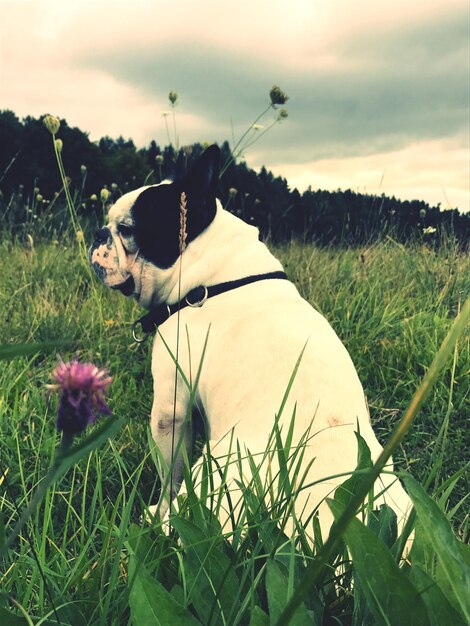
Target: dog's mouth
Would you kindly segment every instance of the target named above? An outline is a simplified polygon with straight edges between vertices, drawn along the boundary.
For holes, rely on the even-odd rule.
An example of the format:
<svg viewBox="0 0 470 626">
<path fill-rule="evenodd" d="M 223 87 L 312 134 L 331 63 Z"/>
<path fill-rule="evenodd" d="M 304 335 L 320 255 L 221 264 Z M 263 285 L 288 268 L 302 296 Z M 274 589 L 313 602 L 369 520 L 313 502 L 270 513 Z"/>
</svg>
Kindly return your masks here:
<svg viewBox="0 0 470 626">
<path fill-rule="evenodd" d="M 112 285 L 111 289 L 120 291 L 124 296 L 129 296 L 133 295 L 135 288 L 135 283 L 131 274 L 124 282 L 117 285 Z"/>
</svg>

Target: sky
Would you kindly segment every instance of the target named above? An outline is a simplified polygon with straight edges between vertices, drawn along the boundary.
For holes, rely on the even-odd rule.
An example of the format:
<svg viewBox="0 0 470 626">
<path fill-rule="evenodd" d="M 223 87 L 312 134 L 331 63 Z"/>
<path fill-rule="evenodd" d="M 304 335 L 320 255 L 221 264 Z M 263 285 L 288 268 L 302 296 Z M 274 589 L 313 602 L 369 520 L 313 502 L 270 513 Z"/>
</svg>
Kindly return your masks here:
<svg viewBox="0 0 470 626">
<path fill-rule="evenodd" d="M 179 143 L 237 141 L 269 104 L 269 90 L 276 83 L 288 94 L 288 115 L 242 154 L 248 165 L 258 170 L 262 165 L 287 179 L 291 188 L 342 189 L 420 200 L 446 208 L 470 209 L 469 90 L 469 5 L 467 0 L 236 0 L 0 0 L 0 109 L 12 109 L 19 117 L 55 114 L 88 133 L 93 142 L 104 136 L 132 138 L 139 148 L 154 140 L 161 146 L 168 144 L 166 122 L 173 133 L 172 118 L 163 116 L 170 108 L 168 92 L 177 91 L 176 126 Z M 258 123 L 267 128 L 276 117 L 272 108 Z M 251 130 L 254 139 L 264 130 Z"/>
</svg>

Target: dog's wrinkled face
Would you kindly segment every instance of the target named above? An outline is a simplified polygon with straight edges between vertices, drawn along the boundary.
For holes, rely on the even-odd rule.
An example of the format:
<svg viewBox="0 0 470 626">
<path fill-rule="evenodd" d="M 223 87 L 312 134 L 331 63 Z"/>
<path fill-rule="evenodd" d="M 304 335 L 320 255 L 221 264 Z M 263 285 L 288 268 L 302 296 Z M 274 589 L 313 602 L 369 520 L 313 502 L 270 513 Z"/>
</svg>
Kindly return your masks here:
<svg viewBox="0 0 470 626">
<path fill-rule="evenodd" d="M 219 149 L 212 145 L 198 159 L 186 176 L 173 182 L 140 188 L 121 197 L 110 210 L 108 224 L 96 233 L 95 240 L 89 250 L 89 259 L 96 273 L 106 286 L 121 291 L 124 295 L 135 297 L 143 307 L 151 308 L 161 301 L 158 282 L 158 273 L 173 266 L 179 256 L 180 207 L 181 193 L 185 191 L 187 198 L 186 244 L 188 244 L 209 226 L 214 218 L 216 210 L 216 194 L 219 166 Z"/>
</svg>

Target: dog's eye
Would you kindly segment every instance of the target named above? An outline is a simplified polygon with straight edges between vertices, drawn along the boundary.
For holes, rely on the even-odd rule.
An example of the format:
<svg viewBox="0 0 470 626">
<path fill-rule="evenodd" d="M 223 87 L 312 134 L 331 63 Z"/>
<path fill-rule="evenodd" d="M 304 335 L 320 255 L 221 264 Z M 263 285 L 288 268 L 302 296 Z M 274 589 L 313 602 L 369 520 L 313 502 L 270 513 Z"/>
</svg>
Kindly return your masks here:
<svg viewBox="0 0 470 626">
<path fill-rule="evenodd" d="M 134 232 L 134 228 L 130 225 L 122 223 L 119 223 L 117 229 L 118 231 L 122 236 L 127 237 L 131 236 Z"/>
</svg>

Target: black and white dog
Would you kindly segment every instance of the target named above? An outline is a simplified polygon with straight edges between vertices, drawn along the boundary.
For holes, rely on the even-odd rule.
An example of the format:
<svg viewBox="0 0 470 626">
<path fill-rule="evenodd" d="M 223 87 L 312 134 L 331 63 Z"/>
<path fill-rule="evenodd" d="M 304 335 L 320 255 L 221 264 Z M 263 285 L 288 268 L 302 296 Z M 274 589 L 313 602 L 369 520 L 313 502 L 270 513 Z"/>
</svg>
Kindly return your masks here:
<svg viewBox="0 0 470 626">
<path fill-rule="evenodd" d="M 154 401 L 151 416 L 151 430 L 161 455 L 161 481 L 174 487 L 165 491 L 154 511 L 163 516 L 182 481 L 183 450 L 171 459 L 180 438 L 188 451 L 191 446 L 191 429 L 187 417 L 191 394 L 189 381 L 194 382 L 202 360 L 194 402 L 203 416 L 211 454 L 219 459 L 232 458 L 238 441 L 244 459 L 248 450 L 255 460 L 263 456 L 276 419 L 285 441 L 292 422 L 294 426 L 290 443 L 292 455 L 301 440 L 304 444 L 302 461 L 296 466 L 297 480 L 308 486 L 295 497 L 295 514 L 298 521 L 308 520 L 314 510 L 318 508 L 323 536 L 327 535 L 333 517 L 324 501 L 356 466 L 358 446 L 355 431 L 359 430 L 375 459 L 382 449 L 373 432 L 361 384 L 349 354 L 327 321 L 301 297 L 293 284 L 286 279 L 280 263 L 259 239 L 257 230 L 223 209 L 216 197 L 219 169 L 219 150 L 215 145 L 206 150 L 183 179 L 141 188 L 122 196 L 110 210 L 108 225 L 99 231 L 90 250 L 90 262 L 105 285 L 137 299 L 140 305 L 150 310 L 149 319 L 143 318 L 142 325 L 159 325 L 153 348 Z M 377 505 L 386 501 L 396 513 L 401 527 L 411 503 L 396 477 L 384 473 L 376 483 Z M 223 479 L 236 502 L 237 480 L 249 481 L 252 469 L 246 460 L 240 464 L 230 463 Z M 181 194 L 186 193 L 186 246 L 180 258 Z M 275 479 L 278 468 L 275 453 L 262 467 L 264 485 Z M 176 377 L 174 357 L 177 353 L 180 371 Z M 169 467 L 173 471 L 172 481 L 166 480 Z M 227 521 L 227 512 L 220 512 L 223 524 Z M 178 319 L 181 331 L 177 349 Z M 300 356 L 298 371 L 291 379 Z M 180 307 L 179 315 L 171 314 Z M 285 400 L 290 380 L 292 384 Z"/>
</svg>

